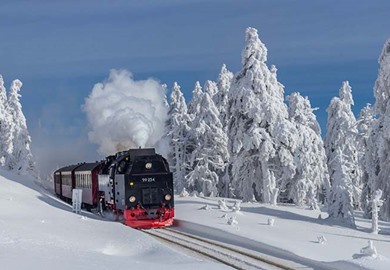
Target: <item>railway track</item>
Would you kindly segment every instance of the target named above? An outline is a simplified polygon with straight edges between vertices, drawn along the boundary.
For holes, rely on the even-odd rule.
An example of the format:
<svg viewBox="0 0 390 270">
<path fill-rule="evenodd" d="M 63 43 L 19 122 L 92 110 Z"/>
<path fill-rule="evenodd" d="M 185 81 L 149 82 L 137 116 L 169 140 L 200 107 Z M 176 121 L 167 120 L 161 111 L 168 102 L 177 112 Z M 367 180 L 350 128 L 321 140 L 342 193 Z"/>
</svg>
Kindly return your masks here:
<svg viewBox="0 0 390 270">
<path fill-rule="evenodd" d="M 253 251 L 246 250 L 223 243 L 193 235 L 182 232 L 169 228 L 162 228 L 164 229 L 144 230 L 144 232 L 154 237 L 187 249 L 220 262 L 235 269 L 245 270 L 250 269 L 278 269 L 291 270 L 296 269 L 295 267 L 287 266 L 279 262 L 273 260 Z"/>
</svg>

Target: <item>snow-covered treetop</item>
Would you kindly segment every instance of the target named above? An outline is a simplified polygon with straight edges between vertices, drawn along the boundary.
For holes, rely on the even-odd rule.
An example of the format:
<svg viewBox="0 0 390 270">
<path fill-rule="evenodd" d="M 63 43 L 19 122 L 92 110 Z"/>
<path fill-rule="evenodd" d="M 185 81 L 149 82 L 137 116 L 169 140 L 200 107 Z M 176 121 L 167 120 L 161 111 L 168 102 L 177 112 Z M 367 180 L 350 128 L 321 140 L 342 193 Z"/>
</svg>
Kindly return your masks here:
<svg viewBox="0 0 390 270">
<path fill-rule="evenodd" d="M 242 52 L 242 62 L 243 68 L 248 68 L 248 69 L 253 65 L 255 60 L 261 61 L 262 62 L 266 62 L 267 60 L 267 49 L 263 43 L 261 42 L 259 38 L 257 29 L 250 27 L 246 29 L 246 45 Z"/>
<path fill-rule="evenodd" d="M 348 81 L 344 81 L 342 84 L 342 86 L 339 91 L 339 96 L 342 101 L 346 104 L 349 105 L 354 105 L 354 102 L 352 96 L 352 90 L 350 86 Z"/>
<path fill-rule="evenodd" d="M 233 76 L 233 73 L 228 70 L 225 64 L 223 64 L 220 72 L 218 76 L 217 84 L 219 89 L 224 89 L 226 93 L 229 90 Z"/>
<path fill-rule="evenodd" d="M 292 121 L 296 122 L 309 127 L 314 130 L 317 135 L 321 135 L 321 130 L 315 115 L 313 112 L 317 108 L 312 108 L 308 97 L 304 97 L 300 95 L 300 93 L 296 92 L 286 97 L 289 102 L 289 116 Z"/>
<path fill-rule="evenodd" d="M 191 114 L 195 114 L 199 112 L 199 106 L 203 93 L 202 88 L 198 80 L 195 84 L 194 90 L 193 90 L 192 94 L 192 98 L 188 106 L 188 113 Z"/>
<path fill-rule="evenodd" d="M 378 61 L 380 66 L 379 68 L 378 77 L 375 84 L 374 90 L 374 94 L 376 101 L 374 106 L 374 110 L 378 113 L 383 115 L 385 113 L 387 104 L 390 97 L 390 39 L 388 39 L 384 46 L 380 57 Z"/>
<path fill-rule="evenodd" d="M 177 82 L 174 82 L 173 89 L 172 87 L 172 92 L 170 98 L 170 104 L 171 104 L 170 108 L 171 110 L 175 110 L 177 112 L 182 111 L 187 112 L 187 107 L 183 93 L 181 91 L 180 87 Z"/>
<path fill-rule="evenodd" d="M 358 124 L 357 126 L 359 133 L 366 137 L 368 136 L 368 132 L 371 124 L 374 120 L 374 113 L 371 104 L 367 104 L 364 108 L 362 108 L 359 114 L 358 119 Z"/>
<path fill-rule="evenodd" d="M 5 106 L 7 98 L 5 86 L 4 88 L 4 81 L 2 76 L 0 74 L 0 121 L 3 116 L 5 112 Z"/>
<path fill-rule="evenodd" d="M 205 92 L 209 93 L 210 97 L 213 98 L 218 91 L 217 84 L 213 81 L 207 80 L 204 86 Z"/>
<path fill-rule="evenodd" d="M 11 85 L 11 88 L 10 88 L 8 101 L 11 107 L 15 108 L 14 112 L 16 112 L 18 113 L 22 111 L 22 107 L 20 103 L 19 99 L 21 96 L 19 93 L 21 89 L 22 85 L 22 82 L 19 80 L 14 80 Z M 24 119 L 24 116 L 23 117 Z"/>
<path fill-rule="evenodd" d="M 385 43 L 383 48 L 382 51 L 381 55 L 379 59 L 379 64 L 381 64 L 381 62 L 386 60 L 387 57 L 387 61 L 390 54 L 390 37 Z"/>
</svg>

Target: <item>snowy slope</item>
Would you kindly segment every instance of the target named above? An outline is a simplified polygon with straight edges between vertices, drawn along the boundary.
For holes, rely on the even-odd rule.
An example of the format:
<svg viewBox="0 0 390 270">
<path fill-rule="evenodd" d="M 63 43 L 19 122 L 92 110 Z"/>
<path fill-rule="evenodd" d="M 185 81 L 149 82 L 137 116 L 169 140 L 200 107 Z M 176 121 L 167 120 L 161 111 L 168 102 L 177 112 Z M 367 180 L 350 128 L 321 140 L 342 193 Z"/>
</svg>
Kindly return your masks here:
<svg viewBox="0 0 390 270">
<path fill-rule="evenodd" d="M 308 265 L 315 269 L 390 269 L 390 222 L 380 222 L 381 233 L 377 235 L 369 233 L 371 225 L 369 220 L 362 219 L 356 212 L 357 229 L 348 228 L 339 224 L 335 224 L 326 219 L 327 214 L 323 212 L 304 209 L 292 205 L 278 206 L 272 206 L 255 203 L 243 203 L 239 212 L 234 212 L 230 209 L 234 205 L 234 200 L 226 200 L 230 210 L 220 210 L 218 203 L 218 199 L 186 197 L 182 198 L 177 197 L 175 202 L 177 222 L 177 226 L 181 230 L 199 234 L 218 240 L 223 240 L 233 244 L 264 252 L 264 253 Z M 368 245 L 368 240 L 372 240 L 379 254 L 377 258 L 361 256 L 360 252 L 362 248 Z M 228 217 L 236 216 L 237 225 L 227 225 Z M 274 226 L 267 225 L 269 218 L 274 220 Z M 323 243 L 319 243 L 318 237 L 325 239 Z M 353 259 L 354 255 L 361 258 Z"/>
<path fill-rule="evenodd" d="M 158 269 L 162 265 L 170 269 L 227 269 L 221 265 L 202 261 L 189 257 L 161 244 L 140 231 L 134 230 L 119 223 L 100 219 L 89 213 L 78 215 L 74 214 L 69 206 L 42 191 L 32 180 L 27 177 L 16 176 L 0 169 L 0 213 L 0 269 L 10 269 L 14 270 L 23 269 L 55 269 L 59 270 L 66 269 L 131 269 L 128 267 L 136 265 L 137 269 Z"/>
<path fill-rule="evenodd" d="M 15 176 L 0 169 L 0 206 L 0 269 L 105 269 L 126 268 L 134 264 L 144 270 L 160 267 L 175 269 L 226 269 L 221 265 L 202 261 L 192 258 L 158 242 L 139 231 L 126 227 L 119 223 L 102 219 L 92 214 L 84 212 L 81 216 L 72 213 L 70 206 L 58 200 L 34 183 L 27 177 Z M 190 197 L 176 197 L 176 217 L 178 229 L 197 233 L 207 237 L 226 241 L 234 244 L 307 265 L 314 269 L 390 269 L 390 222 L 380 222 L 380 235 L 369 234 L 370 222 L 357 216 L 357 230 L 331 223 L 326 214 L 293 206 L 270 206 L 254 203 L 241 204 L 241 209 L 237 212 L 231 211 L 234 200 L 227 200 L 228 210 L 219 210 L 217 199 Z M 360 250 L 368 244 L 368 240 L 372 240 L 379 254 L 377 258 L 361 257 Z M 226 218 L 235 216 L 238 224 L 228 226 Z M 274 226 L 267 225 L 269 218 L 274 220 Z M 317 239 L 322 236 L 326 239 L 321 245 Z M 201 209 L 207 204 L 208 210 Z M 355 255 L 362 258 L 351 259 Z M 322 219 L 317 218 L 321 213 Z"/>
</svg>

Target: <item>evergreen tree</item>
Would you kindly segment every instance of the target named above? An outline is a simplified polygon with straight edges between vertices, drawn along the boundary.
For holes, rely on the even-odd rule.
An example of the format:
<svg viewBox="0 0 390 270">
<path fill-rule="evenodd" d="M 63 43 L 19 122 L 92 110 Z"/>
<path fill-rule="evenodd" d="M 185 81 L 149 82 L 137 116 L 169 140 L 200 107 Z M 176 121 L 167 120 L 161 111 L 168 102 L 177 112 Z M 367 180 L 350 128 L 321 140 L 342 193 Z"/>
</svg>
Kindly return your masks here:
<svg viewBox="0 0 390 270">
<path fill-rule="evenodd" d="M 226 66 L 224 63 L 218 76 L 217 85 L 217 92 L 213 98 L 215 104 L 219 112 L 219 116 L 223 127 L 224 132 L 227 134 L 228 128 L 229 115 L 228 108 L 228 103 L 229 91 L 232 81 L 233 77 L 233 73 L 227 70 Z M 232 177 L 232 163 L 233 162 L 229 161 L 224 171 L 220 177 L 220 188 L 221 196 L 228 197 L 231 195 L 230 192 L 231 187 L 230 185 Z"/>
<path fill-rule="evenodd" d="M 228 129 L 228 136 L 230 140 L 229 150 L 232 155 L 233 169 L 233 184 L 236 195 L 246 201 L 252 200 L 253 197 L 266 203 L 275 203 L 279 192 L 279 185 L 287 181 L 294 176 L 295 168 L 292 152 L 296 141 L 296 129 L 288 119 L 287 107 L 284 103 L 284 86 L 277 81 L 276 74 L 276 68 L 272 65 L 271 70 L 266 66 L 267 56 L 267 50 L 265 46 L 259 39 L 256 28 L 247 28 L 246 33 L 246 45 L 242 53 L 242 70 L 235 75 L 229 94 L 229 107 L 230 117 Z"/>
<path fill-rule="evenodd" d="M 171 170 L 173 174 L 174 182 L 174 186 L 176 193 L 181 193 L 185 185 L 185 176 L 187 172 L 185 167 L 183 165 L 185 161 L 186 157 L 186 138 L 188 134 L 189 128 L 188 126 L 189 118 L 187 111 L 187 107 L 184 96 L 180 89 L 180 87 L 175 81 L 170 98 L 170 105 L 168 115 L 168 119 L 166 123 L 167 136 L 169 139 L 169 153 L 168 158 L 170 162 Z"/>
<path fill-rule="evenodd" d="M 209 88 L 215 86 L 210 82 L 205 83 L 205 93 L 201 97 L 199 111 L 194 118 L 191 127 L 196 142 L 196 146 L 192 153 L 192 169 L 187 176 L 187 180 L 190 190 L 194 190 L 201 192 L 207 196 L 215 196 L 219 194 L 218 190 L 219 176 L 224 169 L 229 156 L 227 149 L 227 137 L 223 130 L 223 128 L 219 118 L 219 113 L 210 95 L 212 92 Z"/>
<path fill-rule="evenodd" d="M 331 190 L 329 197 L 328 211 L 329 217 L 334 218 L 340 219 L 348 225 L 355 226 L 355 223 L 353 211 L 352 184 L 351 174 L 350 172 L 351 164 L 349 164 L 349 157 L 343 154 L 344 150 L 343 151 L 344 146 L 337 146 L 334 152 L 334 158 L 331 162 L 332 167 L 334 170 L 333 176 L 333 180 Z"/>
<path fill-rule="evenodd" d="M 360 202 L 361 182 L 361 172 L 359 171 L 358 160 L 356 120 L 351 110 L 351 106 L 353 105 L 352 92 L 348 82 L 343 82 L 339 92 L 339 97 L 333 98 L 327 110 L 328 114 L 327 132 L 326 136 L 325 145 L 328 167 L 330 176 L 331 188 L 328 201 L 329 206 L 328 210 L 330 217 L 340 217 L 347 220 L 351 223 L 353 220 L 353 214 L 350 209 L 350 204 L 355 206 Z M 343 176 L 343 180 L 338 178 Z"/>
<path fill-rule="evenodd" d="M 311 107 L 310 102 L 307 97 L 305 98 L 298 93 L 294 93 L 287 97 L 289 104 L 289 112 L 290 120 L 295 124 L 298 131 L 298 145 L 293 153 L 296 166 L 296 171 L 295 175 L 287 185 L 288 193 L 288 197 L 294 201 L 297 205 L 307 205 L 314 209 L 318 208 L 318 198 L 323 189 L 329 189 L 329 184 L 328 173 L 326 161 L 326 156 L 323 141 L 321 137 L 321 130 Z"/>
<path fill-rule="evenodd" d="M 7 163 L 8 168 L 12 170 L 16 170 L 21 173 L 25 173 L 26 171 L 35 172 L 35 166 L 32 154 L 30 148 L 31 142 L 31 138 L 28 131 L 25 117 L 22 111 L 22 106 L 19 99 L 22 96 L 19 94 L 22 84 L 19 80 L 13 80 L 9 93 L 8 102 L 9 113 L 11 117 L 12 121 L 14 125 L 11 130 L 13 135 L 12 138 L 12 146 L 13 144 L 12 154 L 8 156 Z"/>
<path fill-rule="evenodd" d="M 214 96 L 213 99 L 216 106 L 219 112 L 221 121 L 224 128 L 227 132 L 228 120 L 228 95 L 229 91 L 232 81 L 233 77 L 233 73 L 227 70 L 225 63 L 222 67 L 218 77 L 217 86 L 217 92 Z"/>
<path fill-rule="evenodd" d="M 384 203 L 379 214 L 382 219 L 386 220 L 390 220 L 390 180 L 389 182 L 390 167 L 390 101 L 390 38 L 384 45 L 379 61 L 380 67 L 374 89 L 375 100 L 374 109 L 379 117 L 377 123 L 374 123 L 368 142 L 367 161 L 369 179 L 369 183 L 371 192 L 379 189 L 382 190 Z"/>
<path fill-rule="evenodd" d="M 194 90 L 192 92 L 192 98 L 188 105 L 188 113 L 194 118 L 196 114 L 198 114 L 200 110 L 200 104 L 202 97 L 203 93 L 202 88 L 198 80 L 195 84 Z"/>
<path fill-rule="evenodd" d="M 8 121 L 9 117 L 8 118 L 7 103 L 7 99 L 6 90 L 4 86 L 4 81 L 2 76 L 0 74 L 0 166 L 4 166 L 7 155 L 8 144 L 7 140 L 8 126 L 9 125 Z"/>
<path fill-rule="evenodd" d="M 373 109 L 369 103 L 360 111 L 357 123 L 357 128 L 359 135 L 357 143 L 358 143 L 358 150 L 359 154 L 358 157 L 360 170 L 362 171 L 362 191 L 360 200 L 360 204 L 366 218 L 371 218 L 371 186 L 369 182 L 369 177 L 368 172 L 370 169 L 367 165 L 367 155 L 369 155 L 368 146 L 369 142 L 369 138 L 370 132 L 373 126 L 375 126 L 375 120 L 373 112 Z"/>
<path fill-rule="evenodd" d="M 214 81 L 208 80 L 207 80 L 204 86 L 205 92 L 207 92 L 212 100 L 213 98 L 214 100 L 215 95 L 218 93 L 218 89 L 217 85 Z M 214 104 L 216 103 L 213 100 Z"/>
</svg>

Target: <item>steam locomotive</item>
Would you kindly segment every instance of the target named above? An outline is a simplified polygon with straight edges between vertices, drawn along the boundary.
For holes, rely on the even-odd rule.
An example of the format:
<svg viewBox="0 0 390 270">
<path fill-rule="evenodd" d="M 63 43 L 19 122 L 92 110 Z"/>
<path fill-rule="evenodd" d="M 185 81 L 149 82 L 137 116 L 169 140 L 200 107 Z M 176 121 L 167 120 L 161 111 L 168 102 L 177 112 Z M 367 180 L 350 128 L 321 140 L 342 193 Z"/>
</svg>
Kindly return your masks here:
<svg viewBox="0 0 390 270">
<path fill-rule="evenodd" d="M 82 189 L 82 206 L 88 210 L 95 209 L 101 213 L 111 211 L 123 220 L 124 224 L 134 228 L 156 228 L 172 225 L 174 216 L 173 176 L 169 169 L 166 159 L 156 153 L 154 148 L 147 148 L 143 149 L 132 149 L 109 156 L 104 161 L 92 163 L 85 163 L 63 167 L 54 172 L 54 186 L 56 195 L 65 201 L 70 203 L 72 200 L 72 189 Z"/>
</svg>

